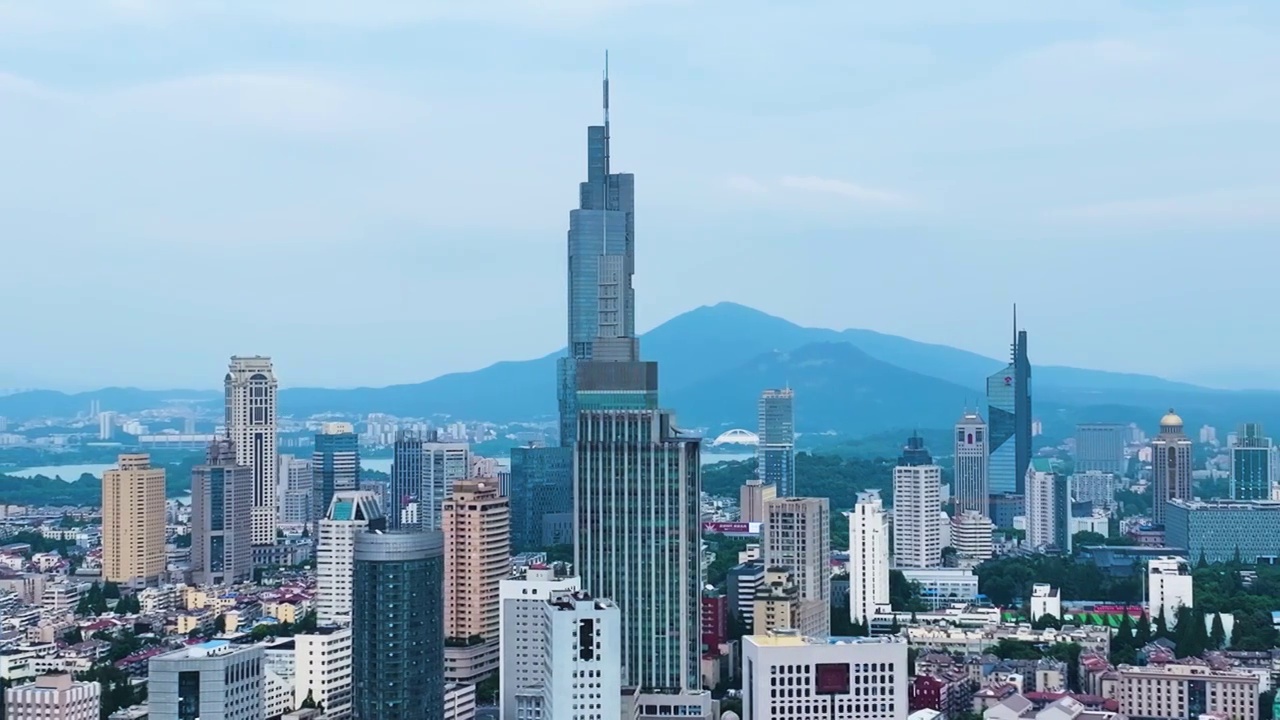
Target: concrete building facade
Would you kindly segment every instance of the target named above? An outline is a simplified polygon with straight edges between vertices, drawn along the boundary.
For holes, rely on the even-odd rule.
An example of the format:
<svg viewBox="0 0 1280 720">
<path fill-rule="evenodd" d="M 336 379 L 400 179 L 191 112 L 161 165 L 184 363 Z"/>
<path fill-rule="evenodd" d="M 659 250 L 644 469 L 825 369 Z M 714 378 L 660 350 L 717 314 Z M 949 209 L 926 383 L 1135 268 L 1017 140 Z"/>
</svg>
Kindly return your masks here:
<svg viewBox="0 0 1280 720">
<path fill-rule="evenodd" d="M 237 464 L 252 468 L 254 480 L 254 504 L 251 514 L 252 542 L 255 546 L 275 544 L 279 501 L 276 475 L 278 458 L 277 445 L 277 397 L 278 385 L 270 358 L 262 356 L 233 356 L 224 379 L 226 437 L 235 443 Z"/>
<path fill-rule="evenodd" d="M 829 499 L 823 498 L 780 497 L 766 503 L 762 553 L 766 568 L 788 568 L 798 591 L 798 616 L 793 627 L 808 636 L 824 637 L 830 633 L 830 520 Z"/>
<path fill-rule="evenodd" d="M 165 571 L 165 469 L 152 467 L 148 454 L 125 454 L 119 456 L 116 468 L 105 471 L 103 475 L 103 578 L 107 581 L 133 587 L 155 584 Z"/>
</svg>

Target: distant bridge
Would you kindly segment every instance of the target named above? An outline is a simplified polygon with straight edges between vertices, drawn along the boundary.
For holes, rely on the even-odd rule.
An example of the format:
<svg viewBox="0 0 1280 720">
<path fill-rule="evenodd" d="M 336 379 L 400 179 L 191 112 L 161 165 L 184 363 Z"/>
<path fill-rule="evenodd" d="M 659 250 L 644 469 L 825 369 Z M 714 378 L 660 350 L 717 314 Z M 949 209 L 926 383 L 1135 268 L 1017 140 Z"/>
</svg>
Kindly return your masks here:
<svg viewBox="0 0 1280 720">
<path fill-rule="evenodd" d="M 715 447 L 730 445 L 755 446 L 759 445 L 759 438 L 757 434 L 744 429 L 736 428 L 725 432 L 718 436 L 711 444 Z"/>
</svg>

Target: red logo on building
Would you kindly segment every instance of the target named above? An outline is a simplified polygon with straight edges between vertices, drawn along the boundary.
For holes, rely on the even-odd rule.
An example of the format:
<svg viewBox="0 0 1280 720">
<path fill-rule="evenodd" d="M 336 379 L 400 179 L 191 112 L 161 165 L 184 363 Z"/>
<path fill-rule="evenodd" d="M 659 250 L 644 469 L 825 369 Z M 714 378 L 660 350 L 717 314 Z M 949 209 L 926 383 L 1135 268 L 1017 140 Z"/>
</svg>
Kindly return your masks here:
<svg viewBox="0 0 1280 720">
<path fill-rule="evenodd" d="M 1005 376 L 1003 379 L 1005 385 L 1010 385 L 1012 382 L 1012 377 L 1010 376 Z"/>
</svg>

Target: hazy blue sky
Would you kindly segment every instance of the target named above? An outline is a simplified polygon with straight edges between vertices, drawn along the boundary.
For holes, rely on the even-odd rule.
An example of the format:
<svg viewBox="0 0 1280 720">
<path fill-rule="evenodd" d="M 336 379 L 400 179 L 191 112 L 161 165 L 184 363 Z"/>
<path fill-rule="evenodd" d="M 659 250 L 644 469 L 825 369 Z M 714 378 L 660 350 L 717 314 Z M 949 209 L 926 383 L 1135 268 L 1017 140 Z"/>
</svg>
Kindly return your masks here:
<svg viewBox="0 0 1280 720">
<path fill-rule="evenodd" d="M 1280 2 L 1068 1 L 638 0 L 0 0 L 0 384 L 216 386 L 231 353 L 272 354 L 284 384 L 387 384 L 544 354 L 564 343 L 564 234 L 585 164 L 585 125 L 598 121 L 601 55 L 611 49 L 615 168 L 637 173 L 639 325 L 646 329 L 695 306 L 731 299 L 809 325 L 870 328 L 1003 356 L 1013 301 L 1032 334 L 1032 361 L 1213 379 L 1273 363 L 1277 352 L 1275 272 L 1280 255 Z"/>
</svg>

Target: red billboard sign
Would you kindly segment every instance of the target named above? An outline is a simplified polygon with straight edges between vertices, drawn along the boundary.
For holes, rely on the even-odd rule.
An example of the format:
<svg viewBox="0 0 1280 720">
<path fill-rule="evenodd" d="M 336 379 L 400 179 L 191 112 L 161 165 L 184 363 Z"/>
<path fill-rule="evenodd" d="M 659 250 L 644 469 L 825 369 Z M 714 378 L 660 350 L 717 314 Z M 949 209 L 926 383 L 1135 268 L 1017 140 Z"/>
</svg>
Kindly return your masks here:
<svg viewBox="0 0 1280 720">
<path fill-rule="evenodd" d="M 850 694 L 850 665 L 846 663 L 822 663 L 814 665 L 814 693 L 820 695 L 827 695 Z"/>
</svg>

